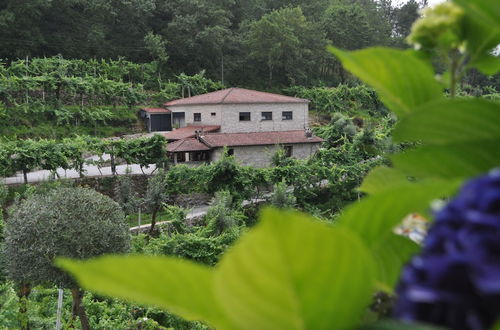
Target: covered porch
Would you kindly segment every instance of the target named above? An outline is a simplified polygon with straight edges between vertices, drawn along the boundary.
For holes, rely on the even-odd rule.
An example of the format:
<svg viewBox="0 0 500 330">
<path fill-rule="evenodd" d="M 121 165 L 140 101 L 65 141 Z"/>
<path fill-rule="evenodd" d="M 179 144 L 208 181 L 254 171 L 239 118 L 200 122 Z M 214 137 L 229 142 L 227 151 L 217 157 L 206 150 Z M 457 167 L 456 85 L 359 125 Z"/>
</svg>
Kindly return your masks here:
<svg viewBox="0 0 500 330">
<path fill-rule="evenodd" d="M 195 138 L 186 139 L 175 141 L 167 144 L 167 155 L 171 160 L 174 165 L 181 163 L 200 163 L 207 162 L 211 160 L 211 148 L 201 142 Z"/>
</svg>

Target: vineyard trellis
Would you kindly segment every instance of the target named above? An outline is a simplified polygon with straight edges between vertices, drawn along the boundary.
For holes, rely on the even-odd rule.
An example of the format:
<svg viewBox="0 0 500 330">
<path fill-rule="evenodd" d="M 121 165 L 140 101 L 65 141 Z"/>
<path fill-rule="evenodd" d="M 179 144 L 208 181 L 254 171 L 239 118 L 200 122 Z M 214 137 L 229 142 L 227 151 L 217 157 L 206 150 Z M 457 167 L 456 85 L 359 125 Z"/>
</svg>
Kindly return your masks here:
<svg viewBox="0 0 500 330">
<path fill-rule="evenodd" d="M 116 174 L 116 163 L 119 158 L 128 164 L 139 164 L 141 169 L 153 164 L 159 167 L 164 167 L 166 163 L 166 139 L 160 135 L 155 135 L 151 137 L 143 137 L 132 139 L 115 138 L 111 139 L 101 139 L 88 136 L 64 139 L 60 141 L 44 139 L 38 140 L 29 139 L 0 143 L 0 175 L 5 176 L 11 175 L 17 172 L 23 172 L 24 182 L 28 183 L 27 174 L 36 169 L 49 170 L 54 176 L 58 176 L 57 169 L 65 170 L 74 169 L 83 176 L 85 163 L 100 166 L 104 164 L 103 156 L 106 154 L 110 156 L 111 173 Z M 98 156 L 99 161 L 92 160 L 89 155 Z"/>
</svg>

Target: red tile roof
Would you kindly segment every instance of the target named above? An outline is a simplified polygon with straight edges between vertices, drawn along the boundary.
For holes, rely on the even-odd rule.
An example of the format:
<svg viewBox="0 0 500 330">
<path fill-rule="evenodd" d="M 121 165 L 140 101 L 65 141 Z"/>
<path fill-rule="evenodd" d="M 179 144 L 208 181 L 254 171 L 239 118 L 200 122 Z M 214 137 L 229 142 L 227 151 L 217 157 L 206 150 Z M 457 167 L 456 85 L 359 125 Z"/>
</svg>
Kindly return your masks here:
<svg viewBox="0 0 500 330">
<path fill-rule="evenodd" d="M 240 133 L 213 133 L 207 134 L 202 137 L 203 141 L 210 147 L 237 146 L 260 145 L 293 144 L 302 143 L 319 143 L 325 141 L 317 136 L 313 136 L 309 138 L 305 136 L 304 130 L 296 130 L 294 131 L 282 131 L 262 132 Z"/>
<path fill-rule="evenodd" d="M 170 152 L 184 152 L 199 151 L 210 150 L 211 148 L 202 143 L 195 138 L 187 138 L 181 140 L 175 141 L 167 144 L 167 151 Z"/>
<path fill-rule="evenodd" d="M 171 113 L 171 111 L 167 109 L 161 108 L 143 108 L 140 110 L 142 110 L 149 113 Z"/>
<path fill-rule="evenodd" d="M 206 133 L 211 132 L 215 132 L 219 130 L 221 126 L 206 126 L 200 125 L 194 126 L 188 126 L 176 129 L 176 130 L 163 133 L 161 134 L 168 140 L 178 140 L 186 138 L 190 138 L 195 136 L 195 131 L 198 130 L 202 130 Z"/>
<path fill-rule="evenodd" d="M 165 106 L 188 105 L 213 104 L 221 104 L 260 103 L 270 104 L 279 103 L 308 103 L 308 100 L 287 96 L 239 88 L 230 88 L 209 93 L 181 99 L 175 100 L 165 103 Z"/>
</svg>

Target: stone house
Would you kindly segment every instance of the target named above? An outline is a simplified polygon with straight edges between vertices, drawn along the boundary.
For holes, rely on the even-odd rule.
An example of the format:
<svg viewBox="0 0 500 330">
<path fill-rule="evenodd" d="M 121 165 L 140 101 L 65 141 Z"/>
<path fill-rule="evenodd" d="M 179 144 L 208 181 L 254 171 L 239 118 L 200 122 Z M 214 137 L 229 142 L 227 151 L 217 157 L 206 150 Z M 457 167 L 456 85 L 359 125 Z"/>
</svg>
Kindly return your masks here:
<svg viewBox="0 0 500 330">
<path fill-rule="evenodd" d="M 157 131 L 168 139 L 167 151 L 175 163 L 214 161 L 221 158 L 224 147 L 228 148 L 228 153 L 234 156 L 241 164 L 261 167 L 269 165 L 272 155 L 282 146 L 290 157 L 307 158 L 315 153 L 323 140 L 313 135 L 308 128 L 308 100 L 275 94 L 239 88 L 230 88 L 214 92 L 171 101 L 164 104 L 164 110 L 146 108 L 140 111 L 150 132 Z M 157 128 L 170 128 L 162 131 Z M 155 121 L 169 121 L 167 123 Z"/>
</svg>

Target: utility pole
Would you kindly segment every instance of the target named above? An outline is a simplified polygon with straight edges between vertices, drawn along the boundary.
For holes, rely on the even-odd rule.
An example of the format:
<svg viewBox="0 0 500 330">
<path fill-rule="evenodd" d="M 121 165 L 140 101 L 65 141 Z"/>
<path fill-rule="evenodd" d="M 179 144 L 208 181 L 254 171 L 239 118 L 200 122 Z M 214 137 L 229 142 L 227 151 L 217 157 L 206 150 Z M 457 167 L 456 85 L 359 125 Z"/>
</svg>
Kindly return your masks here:
<svg viewBox="0 0 500 330">
<path fill-rule="evenodd" d="M 224 83 L 224 57 L 222 53 L 221 55 L 221 81 L 223 85 Z"/>
</svg>

